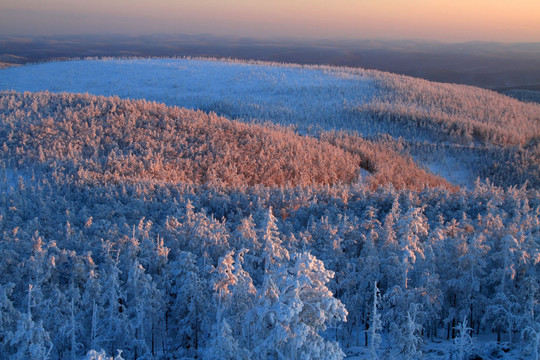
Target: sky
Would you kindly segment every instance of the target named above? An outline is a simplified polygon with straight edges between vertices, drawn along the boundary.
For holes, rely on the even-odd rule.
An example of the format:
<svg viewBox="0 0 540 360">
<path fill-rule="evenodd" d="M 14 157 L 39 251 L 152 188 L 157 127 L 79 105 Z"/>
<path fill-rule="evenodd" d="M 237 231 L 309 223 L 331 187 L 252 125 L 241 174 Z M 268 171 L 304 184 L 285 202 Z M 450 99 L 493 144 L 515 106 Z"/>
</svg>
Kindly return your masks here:
<svg viewBox="0 0 540 360">
<path fill-rule="evenodd" d="M 253 37 L 332 38 L 361 39 L 372 38 L 405 39 L 421 39 L 451 42 L 470 41 L 540 42 L 540 0 L 0 0 L 0 35 L 130 34 L 137 35 L 164 33 L 200 34 L 204 33 Z"/>
</svg>

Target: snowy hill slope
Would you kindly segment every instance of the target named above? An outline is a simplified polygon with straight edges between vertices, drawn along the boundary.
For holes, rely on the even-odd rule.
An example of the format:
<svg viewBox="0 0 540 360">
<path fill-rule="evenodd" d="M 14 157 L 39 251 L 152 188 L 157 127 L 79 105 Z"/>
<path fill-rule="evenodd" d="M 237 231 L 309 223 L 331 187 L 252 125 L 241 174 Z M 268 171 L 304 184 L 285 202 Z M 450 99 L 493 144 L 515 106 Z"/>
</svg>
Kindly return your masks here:
<svg viewBox="0 0 540 360">
<path fill-rule="evenodd" d="M 201 112 L 146 102 L 88 95 L 4 92 L 0 94 L 0 300 L 3 318 L 0 324 L 0 360 L 34 358 L 81 358 L 95 349 L 111 355 L 122 349 L 124 360 L 149 359 L 219 358 L 224 346 L 238 359 L 294 358 L 294 354 L 315 359 L 364 359 L 374 352 L 382 358 L 409 359 L 413 357 L 442 360 L 461 353 L 484 358 L 532 359 L 540 311 L 538 307 L 540 196 L 538 190 L 523 188 L 502 189 L 480 182 L 474 190 L 450 191 L 423 180 L 437 181 L 384 147 L 350 135 L 320 132 L 320 140 L 302 136 L 281 127 L 241 123 Z M 362 165 L 369 169 L 379 185 L 396 184 L 401 177 L 405 186 L 372 186 L 367 182 L 350 181 Z M 453 329 L 466 322 L 474 332 L 464 347 L 448 339 L 460 335 Z M 365 330 L 379 311 L 381 323 L 368 334 Z M 366 346 L 366 340 L 382 337 L 383 343 Z M 373 297 L 375 283 L 382 294 L 378 301 Z M 496 336 L 506 341 L 496 345 Z"/>
<path fill-rule="evenodd" d="M 3 165 L 12 171 L 26 169 L 63 174 L 81 184 L 98 183 L 129 183 L 146 182 L 166 184 L 210 184 L 237 187 L 260 185 L 269 186 L 290 186 L 329 185 L 338 183 L 349 184 L 361 181 L 373 187 L 391 184 L 396 188 L 419 189 L 440 186 L 451 188 L 447 182 L 420 169 L 408 158 L 388 149 L 382 144 L 373 143 L 359 137 L 333 133 L 321 133 L 320 139 L 296 134 L 291 129 L 271 124 L 266 126 L 233 121 L 212 114 L 138 100 L 123 100 L 116 97 L 98 97 L 90 95 L 68 94 L 0 92 L 0 144 L 5 144 L 0 154 Z"/>
<path fill-rule="evenodd" d="M 285 125 L 318 126 L 332 129 L 341 120 L 339 112 L 345 103 L 360 105 L 370 97 L 375 87 L 369 79 L 361 74 L 353 75 L 296 66 L 284 67 L 275 65 L 206 60 L 170 59 L 151 59 L 147 60 L 112 60 L 55 62 L 25 66 L 23 71 L 3 71 L 0 76 L 0 90 L 33 91 L 47 90 L 55 92 L 85 93 L 136 99 L 144 99 L 182 107 L 212 111 L 231 118 L 253 119 L 276 122 Z"/>
<path fill-rule="evenodd" d="M 195 71 L 196 77 L 186 77 L 179 96 L 209 108 L 249 122 L 252 118 L 297 126 L 288 128 L 272 124 L 248 124 L 207 113 L 140 100 L 67 93 L 0 91 L 0 360 L 37 358 L 87 360 L 122 353 L 123 359 L 224 359 L 310 359 L 457 359 L 468 358 L 533 359 L 539 350 L 540 316 L 540 198 L 538 169 L 537 108 L 483 90 L 432 83 L 361 70 L 200 61 L 181 71 Z M 163 64 L 156 60 L 133 62 L 134 66 L 158 66 L 150 72 L 130 72 L 130 61 L 52 63 L 20 68 L 25 70 L 49 66 L 56 71 L 37 72 L 34 84 L 25 72 L 0 71 L 0 81 L 11 86 L 25 79 L 30 87 L 44 79 L 77 85 L 82 79 L 102 90 L 119 70 L 117 89 L 149 96 L 151 87 L 140 81 L 140 89 L 125 81 L 155 74 L 155 92 L 167 97 L 179 69 L 163 74 Z M 425 172 L 398 151 L 410 152 L 443 173 L 454 174 L 453 164 L 464 177 L 490 172 L 503 184 L 530 182 L 528 186 L 502 188 L 481 180 L 472 187 L 455 189 Z M 66 65 L 84 65 L 65 76 Z M 369 139 L 354 134 L 354 129 L 370 134 Z M 348 131 L 324 132 L 323 127 Z M 189 63 L 170 59 L 174 66 Z"/>
<path fill-rule="evenodd" d="M 398 145 L 430 169 L 445 176 L 455 183 L 471 186 L 477 177 L 488 178 L 500 185 L 520 185 L 526 182 L 537 186 L 540 177 L 538 139 L 540 135 L 540 105 L 523 103 L 493 92 L 472 87 L 438 83 L 385 73 L 358 69 L 192 59 L 108 59 L 44 63 L 0 70 L 0 90 L 41 91 L 88 93 L 98 95 L 116 95 L 122 98 L 144 99 L 172 105 L 215 112 L 219 115 L 246 120 L 268 121 L 282 125 L 293 125 L 302 133 L 316 133 L 322 129 L 327 130 L 333 129 L 357 132 L 369 138 L 387 134 L 398 141 Z"/>
</svg>

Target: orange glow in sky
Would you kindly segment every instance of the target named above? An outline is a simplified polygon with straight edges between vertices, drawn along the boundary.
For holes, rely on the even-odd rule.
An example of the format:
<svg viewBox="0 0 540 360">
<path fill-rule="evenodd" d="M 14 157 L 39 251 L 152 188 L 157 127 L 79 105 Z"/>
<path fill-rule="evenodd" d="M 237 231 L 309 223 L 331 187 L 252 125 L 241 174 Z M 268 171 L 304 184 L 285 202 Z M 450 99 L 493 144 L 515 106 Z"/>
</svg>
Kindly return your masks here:
<svg viewBox="0 0 540 360">
<path fill-rule="evenodd" d="M 540 42 L 540 0 L 301 0 L 84 0 L 0 0 L 0 35 L 35 35 L 116 33 L 121 34 L 178 33 L 208 33 L 260 37 L 284 36 L 318 38 L 407 38 L 449 41 L 465 41 L 474 40 Z"/>
</svg>

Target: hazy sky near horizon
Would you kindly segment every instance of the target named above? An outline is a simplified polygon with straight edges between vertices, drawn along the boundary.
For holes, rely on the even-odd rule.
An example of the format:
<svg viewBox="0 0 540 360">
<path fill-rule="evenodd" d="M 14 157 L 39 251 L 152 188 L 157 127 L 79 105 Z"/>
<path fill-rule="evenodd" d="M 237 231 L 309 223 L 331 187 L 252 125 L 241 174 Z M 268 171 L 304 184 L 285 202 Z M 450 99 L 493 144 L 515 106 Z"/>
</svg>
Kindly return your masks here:
<svg viewBox="0 0 540 360">
<path fill-rule="evenodd" d="M 207 33 L 256 37 L 268 37 L 279 36 L 319 38 L 408 38 L 447 41 L 472 41 L 476 40 L 514 42 L 540 42 L 540 0 L 307 0 L 46 0 L 0 0 L 0 35 L 104 34 L 108 33 L 125 34 L 186 33 L 192 34 Z"/>
</svg>

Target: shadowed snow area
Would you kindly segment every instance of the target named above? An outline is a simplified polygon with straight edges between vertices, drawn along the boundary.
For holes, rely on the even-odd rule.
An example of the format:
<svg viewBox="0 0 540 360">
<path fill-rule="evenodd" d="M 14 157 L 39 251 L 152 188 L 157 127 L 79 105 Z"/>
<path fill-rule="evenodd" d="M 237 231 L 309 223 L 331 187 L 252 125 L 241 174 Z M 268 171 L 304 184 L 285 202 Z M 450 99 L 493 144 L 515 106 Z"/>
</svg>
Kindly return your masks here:
<svg viewBox="0 0 540 360">
<path fill-rule="evenodd" d="M 0 74 L 0 89 L 33 92 L 45 90 L 56 92 L 85 93 L 109 96 L 116 95 L 121 98 L 144 99 L 182 107 L 212 111 L 231 118 L 251 119 L 310 127 L 337 128 L 336 124 L 342 121 L 344 112 L 367 101 L 371 97 L 375 84 L 363 74 L 352 71 L 342 71 L 338 68 L 319 68 L 206 60 L 176 59 L 153 59 L 137 60 L 115 59 L 111 60 L 89 60 L 45 63 L 3 70 Z"/>
</svg>

